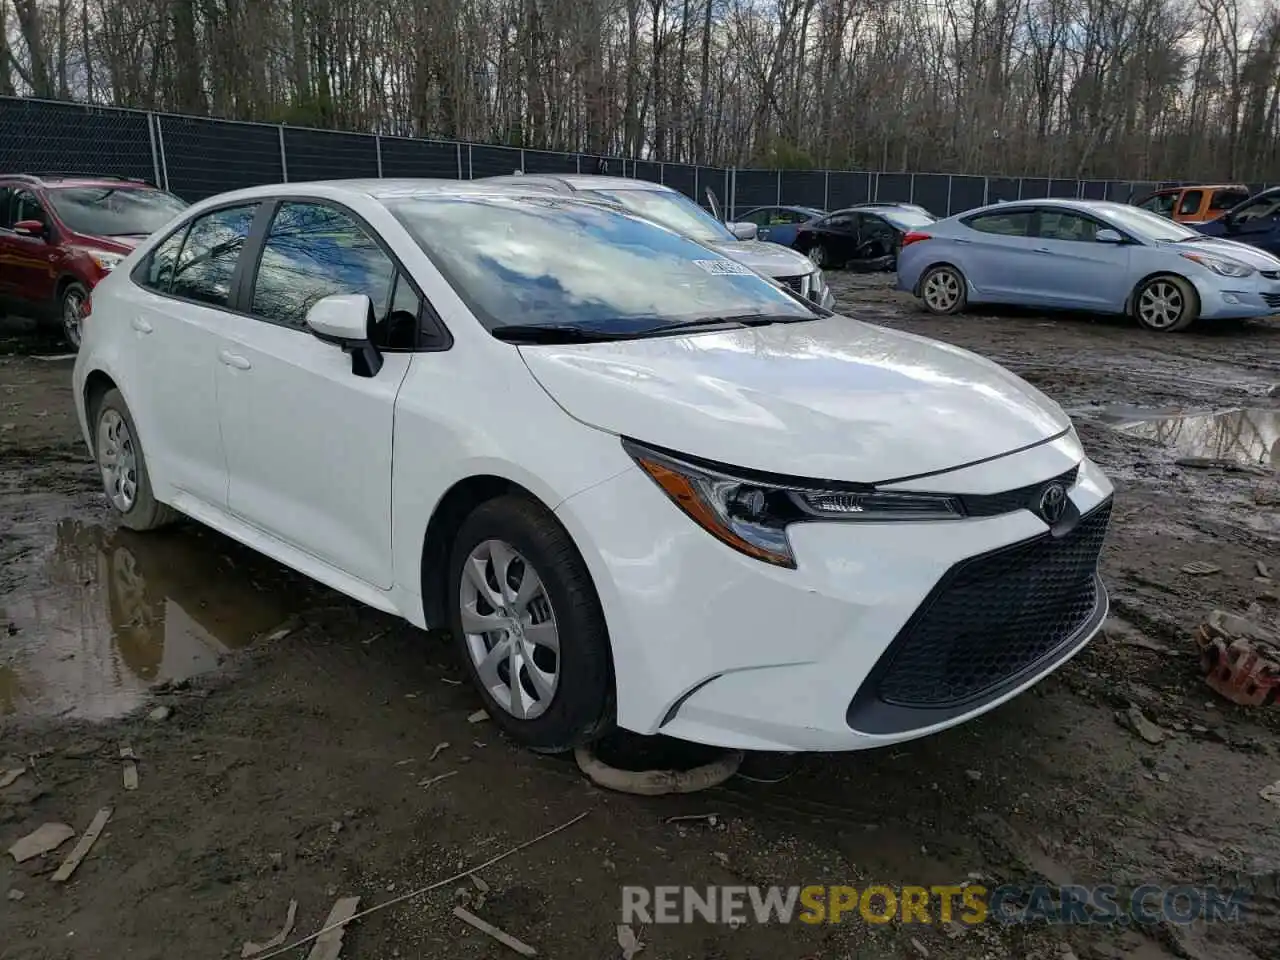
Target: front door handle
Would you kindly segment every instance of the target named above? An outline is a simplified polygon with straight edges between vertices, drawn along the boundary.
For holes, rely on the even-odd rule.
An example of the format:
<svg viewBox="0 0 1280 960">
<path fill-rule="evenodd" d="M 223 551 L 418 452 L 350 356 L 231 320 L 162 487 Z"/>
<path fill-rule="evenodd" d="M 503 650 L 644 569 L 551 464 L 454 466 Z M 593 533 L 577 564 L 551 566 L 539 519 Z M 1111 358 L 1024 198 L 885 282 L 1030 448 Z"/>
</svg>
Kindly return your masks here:
<svg viewBox="0 0 1280 960">
<path fill-rule="evenodd" d="M 139 333 L 146 334 L 153 332 L 153 327 L 151 323 L 142 317 L 135 317 L 132 321 L 132 328 Z"/>
<path fill-rule="evenodd" d="M 251 364 L 249 360 L 241 356 L 232 353 L 226 350 L 222 350 L 219 354 L 219 358 L 223 364 L 236 369 L 247 370 L 251 368 Z"/>
<path fill-rule="evenodd" d="M 1038 247 L 1034 248 L 1034 252 L 1045 254 L 1048 254 L 1052 252 L 1049 248 L 1045 247 Z"/>
</svg>

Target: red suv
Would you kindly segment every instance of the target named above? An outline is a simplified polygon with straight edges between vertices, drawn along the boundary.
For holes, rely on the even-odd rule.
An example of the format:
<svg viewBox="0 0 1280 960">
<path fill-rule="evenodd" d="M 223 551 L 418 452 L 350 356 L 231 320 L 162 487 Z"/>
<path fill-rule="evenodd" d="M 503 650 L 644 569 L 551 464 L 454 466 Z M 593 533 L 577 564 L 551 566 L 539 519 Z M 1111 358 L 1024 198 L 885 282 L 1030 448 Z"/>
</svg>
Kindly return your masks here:
<svg viewBox="0 0 1280 960">
<path fill-rule="evenodd" d="M 0 313 L 5 310 L 59 323 L 70 346 L 80 348 L 80 324 L 90 291 L 99 280 L 113 269 L 136 245 L 188 206 L 186 202 L 143 181 L 109 177 L 65 174 L 0 175 Z"/>
</svg>

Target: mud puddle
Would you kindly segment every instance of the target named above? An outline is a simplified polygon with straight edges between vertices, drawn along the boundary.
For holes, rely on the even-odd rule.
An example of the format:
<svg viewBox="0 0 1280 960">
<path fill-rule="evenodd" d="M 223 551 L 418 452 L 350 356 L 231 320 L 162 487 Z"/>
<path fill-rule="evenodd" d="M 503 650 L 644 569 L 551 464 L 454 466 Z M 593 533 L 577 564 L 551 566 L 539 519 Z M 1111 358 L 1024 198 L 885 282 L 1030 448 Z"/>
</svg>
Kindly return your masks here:
<svg viewBox="0 0 1280 960">
<path fill-rule="evenodd" d="M 1111 405 L 1073 411 L 1074 415 L 1089 417 L 1119 432 L 1157 442 L 1169 449 L 1174 456 L 1214 459 L 1280 470 L 1280 410 L 1241 408 L 1212 411 L 1192 411 L 1173 408 L 1165 409 Z"/>
<path fill-rule="evenodd" d="M 67 517 L 30 531 L 9 563 L 6 589 L 0 593 L 0 714 L 63 715 L 102 719 L 128 712 L 145 701 L 150 684 L 185 679 L 217 667 L 220 657 L 277 628 L 290 614 L 286 597 L 257 582 L 228 553 L 237 547 L 214 533 L 183 527 L 144 535 Z"/>
</svg>

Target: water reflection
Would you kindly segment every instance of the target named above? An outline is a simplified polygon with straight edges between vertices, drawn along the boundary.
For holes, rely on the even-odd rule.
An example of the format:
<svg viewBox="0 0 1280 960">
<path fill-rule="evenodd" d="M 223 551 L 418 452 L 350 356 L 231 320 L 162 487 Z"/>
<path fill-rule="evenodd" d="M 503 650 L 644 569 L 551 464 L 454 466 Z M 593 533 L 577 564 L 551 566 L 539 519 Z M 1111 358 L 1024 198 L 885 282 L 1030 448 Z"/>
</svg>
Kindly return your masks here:
<svg viewBox="0 0 1280 960">
<path fill-rule="evenodd" d="M 141 702 L 150 683 L 185 678 L 214 667 L 220 654 L 244 645 L 280 623 L 289 613 L 279 595 L 260 590 L 223 552 L 229 544 L 216 535 L 181 529 L 143 535 L 65 519 L 56 526 L 52 539 L 21 556 L 9 569 L 11 588 L 0 599 L 0 623 L 12 624 L 8 636 L 0 636 L 0 713 L 68 713 L 97 719 L 125 712 Z"/>
<path fill-rule="evenodd" d="M 1154 440 L 1171 448 L 1178 456 L 1220 459 L 1280 469 L 1280 410 L 1235 409 L 1208 413 L 1112 407 L 1102 411 L 1098 416 L 1101 421 L 1121 432 Z"/>
</svg>

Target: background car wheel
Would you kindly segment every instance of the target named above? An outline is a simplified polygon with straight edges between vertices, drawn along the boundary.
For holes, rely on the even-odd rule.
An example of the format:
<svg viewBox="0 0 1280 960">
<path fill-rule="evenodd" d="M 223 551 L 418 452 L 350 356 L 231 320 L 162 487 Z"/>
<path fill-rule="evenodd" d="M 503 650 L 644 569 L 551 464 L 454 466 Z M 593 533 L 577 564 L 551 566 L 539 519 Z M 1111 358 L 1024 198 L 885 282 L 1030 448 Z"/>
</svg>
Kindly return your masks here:
<svg viewBox="0 0 1280 960">
<path fill-rule="evenodd" d="M 84 307 L 89 295 L 86 287 L 78 282 L 71 282 L 63 291 L 60 308 L 61 331 L 65 340 L 77 352 L 81 344 L 81 325 Z"/>
<path fill-rule="evenodd" d="M 1200 307 L 1198 297 L 1192 285 L 1181 277 L 1167 275 L 1152 278 L 1144 282 L 1135 293 L 1133 303 L 1133 313 L 1140 324 L 1148 330 L 1165 333 L 1185 330 L 1198 320 Z"/>
<path fill-rule="evenodd" d="M 947 265 L 934 267 L 927 271 L 921 281 L 919 298 L 928 311 L 937 315 L 952 315 L 964 309 L 967 299 L 967 287 L 965 279 L 957 268 Z"/>
<path fill-rule="evenodd" d="M 545 508 L 523 497 L 505 496 L 483 503 L 463 523 L 454 542 L 449 569 L 450 626 L 465 666 L 495 722 L 514 739 L 537 752 L 559 753 L 590 743 L 612 727 L 615 714 L 612 666 L 606 622 L 589 572 L 565 530 Z"/>
<path fill-rule="evenodd" d="M 823 244 L 816 244 L 808 251 L 807 255 L 813 264 L 820 269 L 828 269 L 831 265 L 829 254 Z"/>
<path fill-rule="evenodd" d="M 152 530 L 169 524 L 177 518 L 176 512 L 155 500 L 137 430 L 127 406 L 118 390 L 110 389 L 103 397 L 92 414 L 95 443 L 94 450 L 107 498 L 124 527 L 138 531 Z"/>
</svg>

